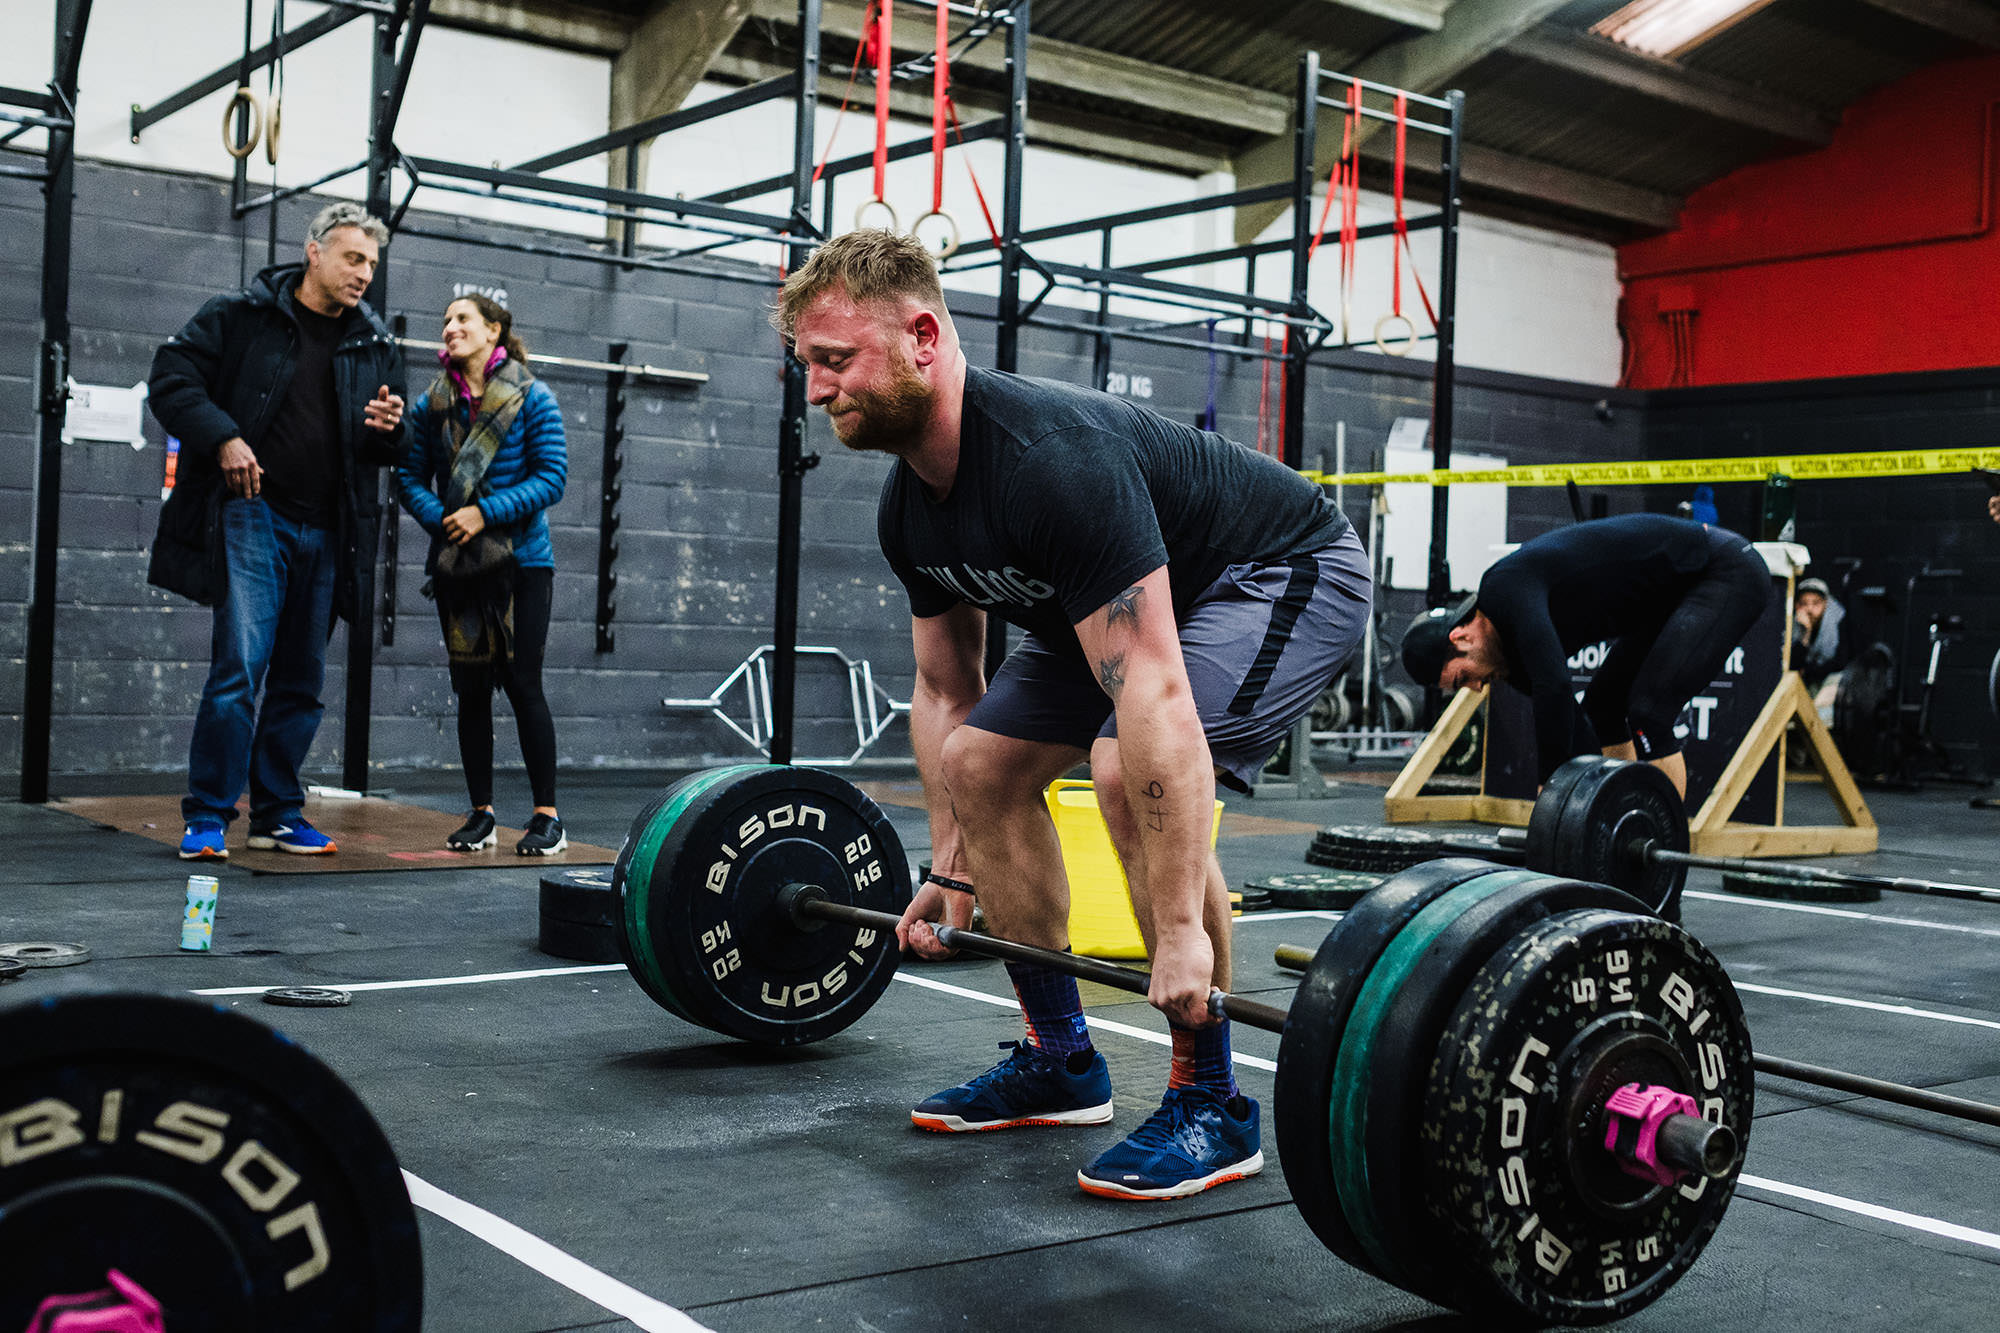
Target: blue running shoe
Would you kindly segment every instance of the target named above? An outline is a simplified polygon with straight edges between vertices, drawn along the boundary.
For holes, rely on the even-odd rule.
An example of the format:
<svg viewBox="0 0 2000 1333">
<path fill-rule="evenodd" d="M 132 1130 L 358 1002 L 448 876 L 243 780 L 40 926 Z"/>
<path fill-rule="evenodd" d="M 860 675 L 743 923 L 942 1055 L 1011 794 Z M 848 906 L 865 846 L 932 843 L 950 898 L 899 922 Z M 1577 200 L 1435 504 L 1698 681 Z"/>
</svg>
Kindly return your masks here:
<svg viewBox="0 0 2000 1333">
<path fill-rule="evenodd" d="M 1108 1066 L 1100 1052 L 1079 1052 L 1063 1060 L 1030 1045 L 1008 1041 L 999 1046 L 1010 1053 L 992 1069 L 963 1084 L 945 1090 L 917 1104 L 910 1114 L 916 1127 L 935 1132 L 983 1131 L 1030 1125 L 1082 1125 L 1108 1123 L 1114 1114 Z"/>
<path fill-rule="evenodd" d="M 1245 1096 L 1224 1100 L 1203 1087 L 1168 1088 L 1160 1108 L 1129 1136 L 1078 1173 L 1078 1183 L 1084 1191 L 1107 1198 L 1141 1200 L 1177 1198 L 1201 1192 L 1219 1184 L 1257 1174 L 1263 1169 L 1258 1102 Z"/>
<path fill-rule="evenodd" d="M 222 820 L 212 817 L 197 817 L 187 822 L 178 853 L 181 860 L 227 860 L 228 854 L 225 844 L 225 825 Z"/>
<path fill-rule="evenodd" d="M 259 850 L 277 850 L 293 854 L 314 855 L 329 854 L 338 851 L 335 842 L 319 831 L 302 817 L 294 816 L 289 820 L 264 828 L 252 827 L 246 841 L 246 847 Z"/>
</svg>

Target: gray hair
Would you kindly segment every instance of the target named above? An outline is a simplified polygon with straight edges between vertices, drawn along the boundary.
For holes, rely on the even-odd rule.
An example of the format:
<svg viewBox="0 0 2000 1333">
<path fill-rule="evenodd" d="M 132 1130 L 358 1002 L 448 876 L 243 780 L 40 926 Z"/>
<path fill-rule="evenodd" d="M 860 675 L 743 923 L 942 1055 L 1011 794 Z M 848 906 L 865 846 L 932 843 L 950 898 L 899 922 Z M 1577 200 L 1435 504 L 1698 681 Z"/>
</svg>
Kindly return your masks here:
<svg viewBox="0 0 2000 1333">
<path fill-rule="evenodd" d="M 360 205 L 348 201 L 327 205 L 312 220 L 308 227 L 306 238 L 308 243 L 323 244 L 328 236 L 337 229 L 350 226 L 357 227 L 380 246 L 388 244 L 389 234 L 387 226 Z"/>
</svg>

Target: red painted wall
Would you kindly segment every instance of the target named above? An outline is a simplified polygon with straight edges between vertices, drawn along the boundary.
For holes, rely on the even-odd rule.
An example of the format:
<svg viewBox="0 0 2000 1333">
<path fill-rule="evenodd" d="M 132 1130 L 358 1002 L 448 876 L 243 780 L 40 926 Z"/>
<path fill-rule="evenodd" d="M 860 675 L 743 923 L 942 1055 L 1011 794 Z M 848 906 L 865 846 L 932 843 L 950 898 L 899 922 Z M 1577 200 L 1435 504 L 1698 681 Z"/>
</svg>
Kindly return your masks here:
<svg viewBox="0 0 2000 1333">
<path fill-rule="evenodd" d="M 1620 247 L 1621 325 L 1627 344 L 1626 384 L 1641 388 L 1772 381 L 2000 365 L 2000 232 L 1995 232 L 1995 110 L 2000 107 L 2000 56 L 1931 66 L 1852 105 L 1827 148 L 1743 168 L 1691 195 L 1675 232 Z"/>
</svg>

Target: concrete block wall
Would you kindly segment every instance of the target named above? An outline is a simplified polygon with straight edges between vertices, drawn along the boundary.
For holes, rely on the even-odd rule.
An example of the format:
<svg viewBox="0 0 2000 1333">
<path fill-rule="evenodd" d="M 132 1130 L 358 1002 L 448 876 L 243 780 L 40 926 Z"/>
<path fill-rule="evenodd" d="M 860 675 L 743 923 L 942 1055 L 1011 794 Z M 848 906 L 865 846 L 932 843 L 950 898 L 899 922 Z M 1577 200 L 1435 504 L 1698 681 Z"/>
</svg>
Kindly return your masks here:
<svg viewBox="0 0 2000 1333">
<path fill-rule="evenodd" d="M 504 288 L 531 350 L 602 359 L 610 342 L 629 342 L 628 360 L 708 373 L 699 389 L 627 380 L 615 651 L 595 652 L 596 558 L 606 393 L 602 374 L 557 367 L 541 372 L 562 403 L 571 454 L 567 496 L 550 514 L 559 565 L 547 680 L 564 765 L 663 768 L 747 755 L 747 746 L 713 717 L 660 709 L 662 697 L 702 698 L 772 633 L 781 347 L 764 319 L 775 278 L 718 265 L 711 274 L 664 274 L 409 235 L 394 244 L 388 270 L 391 311 L 406 315 L 410 337 L 430 338 L 458 284 Z M 208 656 L 209 612 L 144 585 L 145 562 L 157 520 L 165 435 L 149 416 L 147 448 L 84 441 L 65 447 L 53 751 L 59 773 L 180 770 Z M 79 172 L 73 293 L 73 375 L 84 383 L 129 384 L 144 378 L 155 348 L 211 294 L 237 286 L 265 262 L 265 217 L 233 222 L 223 182 L 89 162 Z M 806 444 L 822 461 L 806 475 L 798 640 L 868 659 L 893 698 L 908 699 L 912 678 L 906 603 L 875 546 L 874 508 L 886 461 L 847 452 L 816 413 Z M 37 325 L 41 199 L 28 185 L 0 181 L 0 453 L 0 673 L 0 770 L 18 766 L 35 430 L 31 390 Z M 428 538 L 405 516 L 396 535 L 394 642 L 377 649 L 369 759 L 381 768 L 456 766 L 453 711 L 433 609 L 418 593 Z M 1621 398 L 1609 423 L 1593 410 L 1605 389 L 1462 370 L 1457 441 L 1523 462 L 1638 456 L 1638 417 Z M 1332 456 L 1333 421 L 1347 421 L 1352 460 L 1379 446 L 1395 417 L 1429 415 L 1430 365 L 1343 352 L 1315 365 L 1309 396 L 1307 456 Z M 1206 402 L 1210 360 L 1203 352 L 1120 343 L 1115 368 L 1152 384 L 1151 407 L 1191 421 Z M 853 748 L 844 683 L 811 659 L 801 667 L 799 755 L 841 755 Z M 1223 356 L 1215 364 L 1221 429 L 1241 441 L 1257 436 L 1259 363 Z M 1024 332 L 1022 371 L 1082 383 L 1090 377 L 1092 340 L 1058 331 Z M 309 767 L 322 779 L 341 773 L 346 628 L 329 645 L 328 713 Z M 1560 491 L 1513 491 L 1509 538 L 1520 540 L 1569 516 Z M 965 297 L 961 325 L 974 364 L 992 364 L 991 301 Z M 278 256 L 288 262 L 317 200 L 299 199 L 280 211 Z M 470 235 L 481 223 L 412 215 L 425 230 Z M 897 721 L 874 753 L 907 754 L 907 726 Z M 428 383 L 435 361 L 411 355 L 412 397 Z M 497 750 L 503 768 L 515 752 L 502 699 Z M 1416 609 L 1415 595 L 1396 595 L 1391 620 Z M 1275 422 L 1279 378 L 1273 370 L 1268 401 Z M 1350 516 L 1365 523 L 1365 500 L 1355 495 Z M 477 233 L 546 242 L 530 232 Z M 739 694 L 726 707 L 746 721 Z"/>
</svg>

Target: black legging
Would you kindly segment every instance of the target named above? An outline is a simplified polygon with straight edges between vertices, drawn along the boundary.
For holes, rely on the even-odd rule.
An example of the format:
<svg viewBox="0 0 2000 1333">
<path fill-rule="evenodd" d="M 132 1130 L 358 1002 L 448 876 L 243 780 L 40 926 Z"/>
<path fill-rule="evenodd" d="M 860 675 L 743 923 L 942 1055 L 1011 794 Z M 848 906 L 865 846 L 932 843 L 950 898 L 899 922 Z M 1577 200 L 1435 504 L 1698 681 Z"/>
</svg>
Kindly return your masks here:
<svg viewBox="0 0 2000 1333">
<path fill-rule="evenodd" d="M 514 589 L 514 657 L 501 682 L 516 715 L 518 735 L 536 806 L 555 806 L 556 744 L 552 716 L 543 692 L 542 671 L 551 612 L 554 571 L 550 568 L 516 569 Z M 462 764 L 473 807 L 492 805 L 494 747 L 492 698 L 495 687 L 495 670 L 490 665 L 450 665 L 450 681 L 458 702 L 457 727 Z"/>
<path fill-rule="evenodd" d="M 1632 741 L 1639 759 L 1654 759 L 1677 753 L 1682 748 L 1672 729 L 1687 701 L 1713 680 L 1774 597 L 1770 573 L 1761 555 L 1738 535 L 1710 527 L 1711 559 L 1700 578 L 1652 629 L 1629 632 L 1617 638 L 1587 690 L 1583 706 L 1602 747 Z"/>
</svg>

